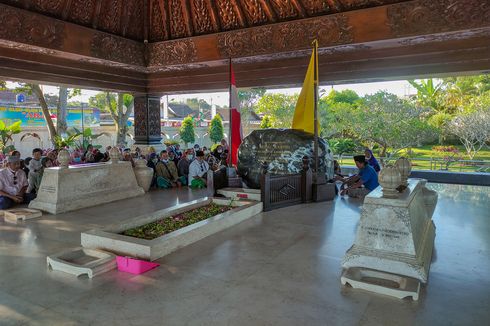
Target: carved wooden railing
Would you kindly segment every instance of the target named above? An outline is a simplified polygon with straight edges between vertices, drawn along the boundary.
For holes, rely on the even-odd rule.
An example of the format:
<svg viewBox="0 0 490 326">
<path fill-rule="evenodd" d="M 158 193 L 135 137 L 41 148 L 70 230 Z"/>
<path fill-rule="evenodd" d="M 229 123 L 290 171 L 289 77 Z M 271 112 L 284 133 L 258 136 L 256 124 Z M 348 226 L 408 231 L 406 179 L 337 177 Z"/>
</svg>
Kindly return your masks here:
<svg viewBox="0 0 490 326">
<path fill-rule="evenodd" d="M 266 162 L 263 167 L 263 171 L 261 177 L 261 200 L 263 203 L 263 211 L 269 211 L 275 209 L 289 206 L 307 202 L 312 200 L 312 172 L 306 164 L 300 174 L 276 175 L 268 173 Z"/>
</svg>

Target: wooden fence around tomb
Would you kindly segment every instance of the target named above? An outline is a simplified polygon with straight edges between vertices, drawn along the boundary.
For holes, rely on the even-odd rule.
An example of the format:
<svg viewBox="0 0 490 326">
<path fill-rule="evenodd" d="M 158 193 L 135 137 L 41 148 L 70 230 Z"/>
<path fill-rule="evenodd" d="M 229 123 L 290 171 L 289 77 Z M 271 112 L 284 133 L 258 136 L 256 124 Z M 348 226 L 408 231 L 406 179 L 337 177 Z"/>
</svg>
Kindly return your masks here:
<svg viewBox="0 0 490 326">
<path fill-rule="evenodd" d="M 263 211 L 269 211 L 275 209 L 308 202 L 312 200 L 312 173 L 311 168 L 303 171 L 299 174 L 277 175 L 270 174 L 265 170 L 261 177 L 261 200 L 263 203 Z"/>
</svg>

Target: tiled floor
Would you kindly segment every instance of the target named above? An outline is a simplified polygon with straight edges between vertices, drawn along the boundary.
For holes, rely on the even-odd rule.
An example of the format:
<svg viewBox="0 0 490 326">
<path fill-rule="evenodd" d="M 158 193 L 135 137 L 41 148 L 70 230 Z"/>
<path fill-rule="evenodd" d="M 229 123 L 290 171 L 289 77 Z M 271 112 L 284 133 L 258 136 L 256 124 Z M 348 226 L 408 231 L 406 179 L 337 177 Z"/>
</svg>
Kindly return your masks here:
<svg viewBox="0 0 490 326">
<path fill-rule="evenodd" d="M 428 285 L 422 291 L 420 301 L 398 300 L 340 286 L 340 260 L 353 241 L 359 216 L 359 201 L 339 198 L 332 202 L 296 206 L 261 214 L 239 225 L 180 250 L 158 261 L 163 266 L 139 276 L 113 271 L 91 279 L 74 277 L 60 272 L 49 272 L 46 267 L 46 255 L 80 244 L 80 232 L 193 199 L 201 195 L 186 189 L 154 192 L 142 197 L 56 216 L 47 215 L 20 225 L 10 225 L 0 221 L 0 325 L 22 324 L 37 325 L 370 325 L 486 325 L 490 317 L 490 188 L 435 184 L 430 186 L 439 192 L 439 201 L 433 218 L 437 227 L 435 249 Z"/>
</svg>

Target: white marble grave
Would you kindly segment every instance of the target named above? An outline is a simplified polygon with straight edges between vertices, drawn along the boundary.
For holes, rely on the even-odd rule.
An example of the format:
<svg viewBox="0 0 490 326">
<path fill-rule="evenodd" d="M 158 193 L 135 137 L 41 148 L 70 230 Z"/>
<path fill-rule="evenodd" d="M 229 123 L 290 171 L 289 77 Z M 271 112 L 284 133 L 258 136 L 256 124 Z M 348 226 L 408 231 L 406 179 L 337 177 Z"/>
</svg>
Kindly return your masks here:
<svg viewBox="0 0 490 326">
<path fill-rule="evenodd" d="M 226 199 L 206 197 L 149 214 L 136 217 L 110 225 L 102 229 L 96 229 L 81 233 L 81 247 L 108 251 L 119 255 L 154 261 L 179 249 L 244 221 L 262 212 L 262 202 L 240 200 L 232 201 Z M 233 209 L 185 227 L 151 240 L 142 239 L 121 234 L 123 231 L 149 223 L 196 208 L 210 204 L 212 202 L 219 205 L 232 205 Z"/>
<path fill-rule="evenodd" d="M 40 188 L 36 199 L 29 204 L 29 208 L 39 209 L 54 214 L 70 211 L 137 196 L 144 194 L 144 190 L 137 184 L 136 178 L 131 163 L 121 161 L 121 162 L 80 165 L 65 167 L 58 167 L 45 169 Z"/>
<path fill-rule="evenodd" d="M 353 268 L 363 268 L 386 272 L 416 279 L 423 283 L 427 282 L 428 275 L 435 238 L 435 228 L 432 217 L 437 201 L 437 193 L 426 188 L 426 180 L 420 179 L 409 179 L 407 189 L 396 198 L 384 198 L 381 186 L 365 197 L 355 241 L 353 245 L 347 252 L 342 262 L 342 267 L 346 269 Z"/>
</svg>

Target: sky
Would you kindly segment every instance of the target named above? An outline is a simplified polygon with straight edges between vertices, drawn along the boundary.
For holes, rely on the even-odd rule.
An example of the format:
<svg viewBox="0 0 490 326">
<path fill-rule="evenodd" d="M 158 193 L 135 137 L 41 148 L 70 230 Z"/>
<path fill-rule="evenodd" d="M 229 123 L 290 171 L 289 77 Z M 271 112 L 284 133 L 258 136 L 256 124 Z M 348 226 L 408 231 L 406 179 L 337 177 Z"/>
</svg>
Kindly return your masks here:
<svg viewBox="0 0 490 326">
<path fill-rule="evenodd" d="M 332 89 L 339 91 L 347 89 L 351 89 L 355 91 L 361 96 L 375 93 L 380 90 L 385 90 L 401 97 L 411 94 L 415 94 L 416 92 L 405 79 L 400 81 L 375 82 L 371 83 L 348 84 L 331 86 L 322 86 L 321 89 L 325 89 L 328 91 Z M 220 106 L 227 106 L 229 101 L 228 92 L 217 92 L 213 93 L 201 93 L 174 95 L 168 95 L 168 101 L 183 102 L 189 98 L 197 98 L 202 99 L 211 104 L 216 104 Z M 88 102 L 88 99 L 98 93 L 98 91 L 90 90 L 82 90 L 82 96 L 72 97 L 71 101 L 77 101 Z M 300 88 L 283 88 L 279 89 L 272 89 L 266 91 L 269 93 L 282 93 L 290 95 L 300 92 Z M 58 88 L 54 86 L 43 86 L 44 91 L 49 94 L 58 94 Z M 7 82 L 7 87 L 14 87 L 15 83 Z"/>
</svg>

